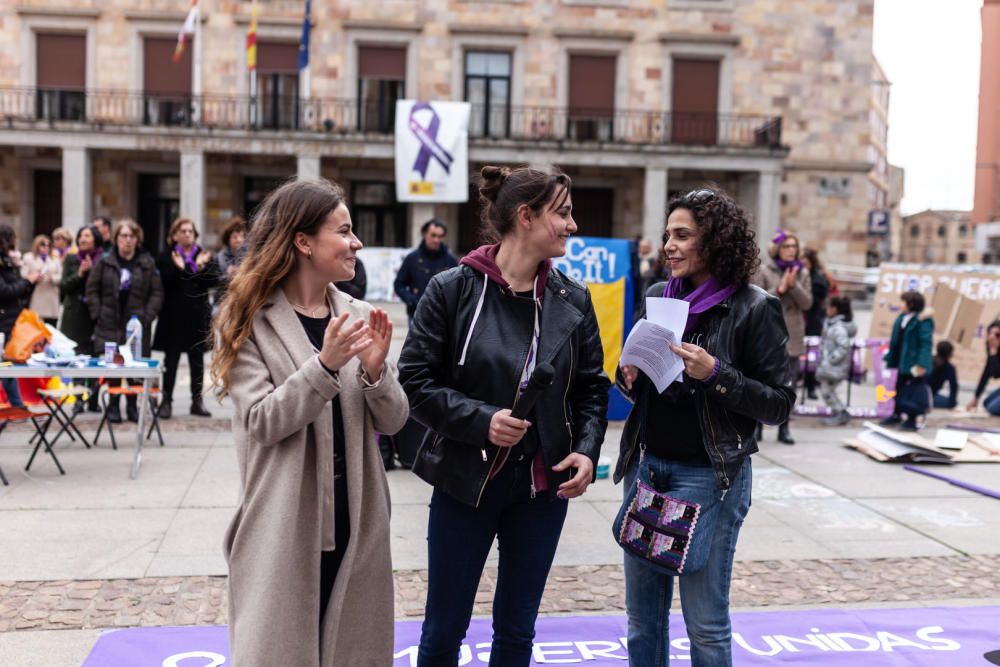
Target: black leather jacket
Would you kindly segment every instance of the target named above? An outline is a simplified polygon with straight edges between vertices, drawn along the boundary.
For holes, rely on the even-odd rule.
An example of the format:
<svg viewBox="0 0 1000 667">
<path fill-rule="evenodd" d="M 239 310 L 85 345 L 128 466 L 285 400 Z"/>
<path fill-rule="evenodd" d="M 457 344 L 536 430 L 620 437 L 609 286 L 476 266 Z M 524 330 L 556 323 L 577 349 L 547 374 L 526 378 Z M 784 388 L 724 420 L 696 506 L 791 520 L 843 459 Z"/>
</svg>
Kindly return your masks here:
<svg viewBox="0 0 1000 667">
<path fill-rule="evenodd" d="M 511 298 L 500 286 L 464 264 L 433 277 L 418 306 L 398 362 L 400 380 L 410 401 L 411 416 L 429 429 L 416 456 L 413 469 L 422 479 L 468 505 L 477 506 L 491 469 L 504 463 L 508 451 L 488 442 L 489 423 L 494 412 L 512 406 L 530 342 L 505 340 L 500 335 L 505 326 L 497 320 L 507 312 L 501 300 Z M 555 369 L 554 381 L 537 402 L 533 415 L 551 491 L 573 475 L 572 469 L 558 474 L 550 469 L 572 452 L 583 453 L 597 463 L 607 424 L 606 414 L 610 382 L 603 370 L 603 352 L 589 291 L 554 268 L 548 275 L 541 307 L 538 363 L 549 362 Z M 475 363 L 460 366 L 464 350 Z M 472 330 L 479 301 L 483 303 Z"/>
<path fill-rule="evenodd" d="M 749 284 L 703 315 L 698 328 L 702 333 L 701 346 L 721 361 L 718 376 L 709 384 L 685 378 L 685 388 L 696 395 L 697 413 L 706 451 L 714 469 L 719 488 L 728 489 L 747 456 L 758 451 L 755 435 L 756 423 L 777 424 L 784 422 L 795 404 L 795 393 L 789 378 L 786 348 L 788 337 L 780 300 Z M 616 384 L 623 394 L 637 406 L 628 417 L 622 439 L 619 458 L 614 477 L 616 484 L 622 479 L 638 445 L 642 407 L 647 404 L 645 392 L 656 389 L 641 370 L 631 393 L 626 390 L 619 370 Z M 661 282 L 649 288 L 645 296 L 662 296 L 665 283 Z"/>
</svg>

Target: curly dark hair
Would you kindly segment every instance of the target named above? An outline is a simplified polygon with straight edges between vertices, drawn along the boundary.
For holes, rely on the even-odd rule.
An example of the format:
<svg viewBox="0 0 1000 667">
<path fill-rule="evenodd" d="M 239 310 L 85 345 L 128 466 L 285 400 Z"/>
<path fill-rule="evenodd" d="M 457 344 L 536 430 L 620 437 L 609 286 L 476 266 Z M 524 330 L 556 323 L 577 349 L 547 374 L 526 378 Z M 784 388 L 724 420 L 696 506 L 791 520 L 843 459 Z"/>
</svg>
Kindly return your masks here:
<svg viewBox="0 0 1000 667">
<path fill-rule="evenodd" d="M 675 197 L 668 203 L 667 218 L 674 211 L 682 208 L 690 211 L 701 234 L 701 254 L 705 258 L 711 274 L 724 285 L 743 285 L 748 284 L 760 265 L 759 252 L 756 235 L 748 216 L 730 196 L 718 188 L 702 188 Z M 662 242 L 666 244 L 666 231 Z"/>
</svg>

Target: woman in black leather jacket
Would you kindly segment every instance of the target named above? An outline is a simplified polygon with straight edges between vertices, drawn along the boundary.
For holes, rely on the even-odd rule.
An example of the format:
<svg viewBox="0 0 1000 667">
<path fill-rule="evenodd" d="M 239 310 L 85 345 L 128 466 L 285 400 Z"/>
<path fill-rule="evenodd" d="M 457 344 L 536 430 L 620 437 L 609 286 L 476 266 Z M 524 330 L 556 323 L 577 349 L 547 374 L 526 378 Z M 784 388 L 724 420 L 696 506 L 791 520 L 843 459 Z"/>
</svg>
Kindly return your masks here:
<svg viewBox="0 0 1000 667">
<path fill-rule="evenodd" d="M 626 496 L 637 478 L 662 493 L 702 505 L 682 576 L 681 600 L 694 666 L 731 664 L 731 632 L 728 601 L 733 558 L 739 530 L 750 505 L 751 473 L 749 455 L 757 451 L 755 436 L 756 423 L 782 424 L 794 404 L 796 395 L 787 380 L 786 330 L 780 302 L 749 282 L 759 262 L 755 235 L 745 214 L 728 195 L 704 188 L 671 200 L 663 245 L 671 279 L 651 286 L 646 297 L 672 297 L 688 301 L 690 309 L 682 344 L 671 348 L 684 362 L 683 376 L 659 395 L 649 378 L 633 366 L 619 368 L 618 385 L 635 404 L 626 426 L 614 481 L 626 480 Z M 625 564 L 629 659 L 632 666 L 660 667 L 669 663 L 668 617 L 675 578 L 626 551 Z"/>
<path fill-rule="evenodd" d="M 567 511 L 567 499 L 583 495 L 591 481 L 605 433 L 609 382 L 603 370 L 603 354 L 594 311 L 588 290 L 551 266 L 551 258 L 564 255 L 566 240 L 574 231 L 569 177 L 523 168 L 484 167 L 480 189 L 484 222 L 499 238 L 499 244 L 482 246 L 465 257 L 460 265 L 434 277 L 420 301 L 399 360 L 400 377 L 410 401 L 412 416 L 429 429 L 412 469 L 434 487 L 428 527 L 429 572 L 428 595 L 417 665 L 456 665 L 485 561 L 495 537 L 499 539 L 500 563 L 494 603 L 494 634 L 489 665 L 516 666 L 530 664 L 536 614 Z M 525 420 L 512 417 L 511 410 L 537 364 L 551 364 L 556 374 Z"/>
</svg>

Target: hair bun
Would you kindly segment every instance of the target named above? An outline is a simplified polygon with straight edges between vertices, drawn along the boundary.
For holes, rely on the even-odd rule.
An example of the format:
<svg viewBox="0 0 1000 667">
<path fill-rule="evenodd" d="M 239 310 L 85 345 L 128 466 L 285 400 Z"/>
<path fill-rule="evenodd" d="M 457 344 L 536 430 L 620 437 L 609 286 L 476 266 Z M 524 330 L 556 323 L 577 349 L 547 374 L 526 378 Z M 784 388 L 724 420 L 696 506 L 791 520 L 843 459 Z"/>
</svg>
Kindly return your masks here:
<svg viewBox="0 0 1000 667">
<path fill-rule="evenodd" d="M 491 202 L 496 202 L 500 190 L 511 173 L 511 169 L 507 167 L 493 166 L 484 166 L 481 171 L 481 181 L 479 189 L 480 195 Z"/>
</svg>

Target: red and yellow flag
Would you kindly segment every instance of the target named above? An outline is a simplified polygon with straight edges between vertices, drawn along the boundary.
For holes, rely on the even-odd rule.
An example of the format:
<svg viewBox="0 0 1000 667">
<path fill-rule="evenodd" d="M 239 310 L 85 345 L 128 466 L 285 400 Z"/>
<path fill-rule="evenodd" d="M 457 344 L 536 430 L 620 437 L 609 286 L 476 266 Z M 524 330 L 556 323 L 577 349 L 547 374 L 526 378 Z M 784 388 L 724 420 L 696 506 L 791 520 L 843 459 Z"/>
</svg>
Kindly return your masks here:
<svg viewBox="0 0 1000 667">
<path fill-rule="evenodd" d="M 258 5 L 257 0 L 253 0 L 251 10 L 250 22 L 246 39 L 246 55 L 247 67 L 250 72 L 255 71 L 257 66 L 257 37 L 258 15 Z"/>
<path fill-rule="evenodd" d="M 177 46 L 173 55 L 173 63 L 179 62 L 184 52 L 187 39 L 187 35 L 195 33 L 196 25 L 198 18 L 198 0 L 192 0 L 191 7 L 184 23 L 178 36 Z"/>
</svg>

